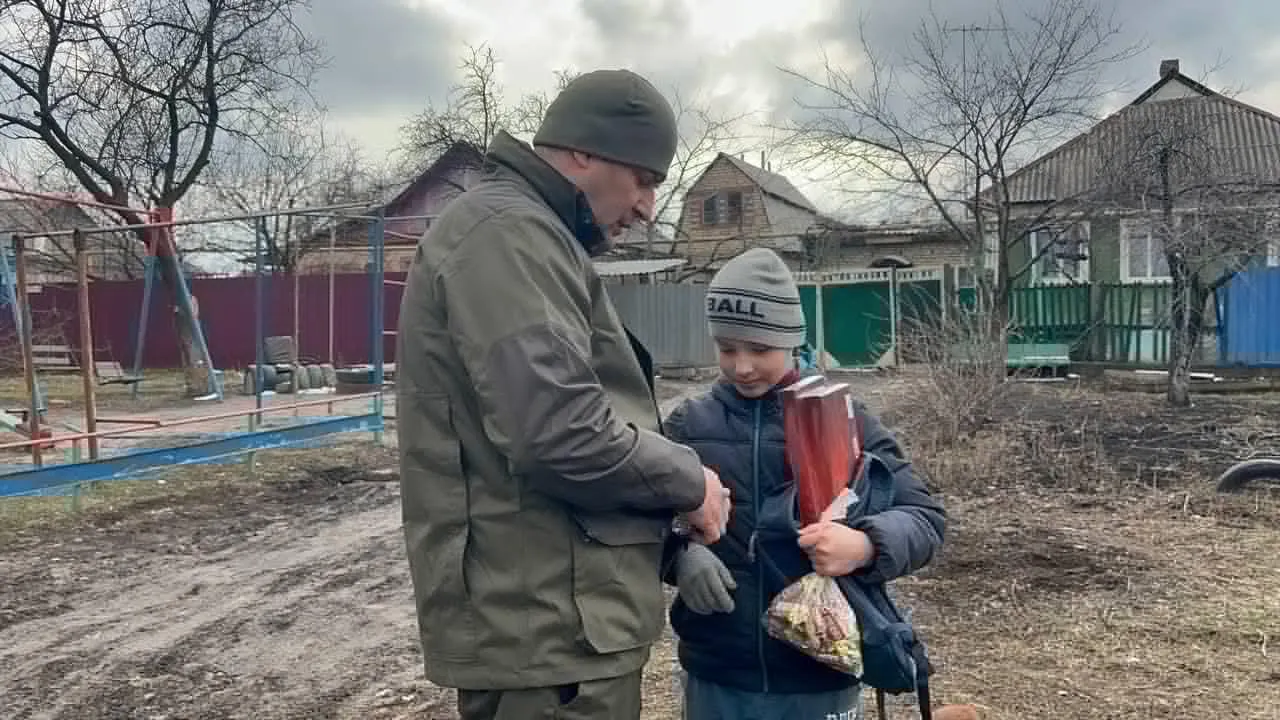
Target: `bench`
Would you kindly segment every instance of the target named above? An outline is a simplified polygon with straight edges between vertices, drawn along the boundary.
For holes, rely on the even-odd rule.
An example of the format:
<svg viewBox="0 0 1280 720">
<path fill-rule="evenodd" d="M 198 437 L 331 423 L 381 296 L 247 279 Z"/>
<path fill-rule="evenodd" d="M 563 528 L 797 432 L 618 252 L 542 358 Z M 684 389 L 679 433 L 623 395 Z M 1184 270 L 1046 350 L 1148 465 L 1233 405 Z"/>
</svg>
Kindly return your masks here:
<svg viewBox="0 0 1280 720">
<path fill-rule="evenodd" d="M 1012 372 L 1020 371 L 1025 372 L 1029 371 L 1041 376 L 1060 378 L 1066 376 L 1071 363 L 1070 354 L 1070 345 L 1065 343 L 1009 343 L 1006 370 Z"/>
</svg>

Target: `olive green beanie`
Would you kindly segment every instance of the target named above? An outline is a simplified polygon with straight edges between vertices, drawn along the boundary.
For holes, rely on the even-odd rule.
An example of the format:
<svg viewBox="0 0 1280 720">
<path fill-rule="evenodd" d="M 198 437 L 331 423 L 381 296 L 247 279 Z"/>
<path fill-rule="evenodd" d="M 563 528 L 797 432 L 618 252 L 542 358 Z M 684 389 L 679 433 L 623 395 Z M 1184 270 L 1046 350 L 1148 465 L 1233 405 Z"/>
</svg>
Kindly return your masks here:
<svg viewBox="0 0 1280 720">
<path fill-rule="evenodd" d="M 674 156 L 677 142 L 676 120 L 671 106 L 656 88 L 644 78 L 629 70 L 597 70 L 580 75 L 570 82 L 549 105 L 532 144 L 583 152 L 607 160 L 651 171 L 664 181 Z"/>
</svg>

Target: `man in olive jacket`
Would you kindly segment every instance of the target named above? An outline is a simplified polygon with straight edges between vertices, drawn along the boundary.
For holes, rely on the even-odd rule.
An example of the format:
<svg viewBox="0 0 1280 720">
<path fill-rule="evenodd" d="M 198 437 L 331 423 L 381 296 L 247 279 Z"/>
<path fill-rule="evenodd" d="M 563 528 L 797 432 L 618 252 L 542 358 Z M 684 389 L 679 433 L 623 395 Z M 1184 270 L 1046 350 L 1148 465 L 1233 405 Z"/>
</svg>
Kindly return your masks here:
<svg viewBox="0 0 1280 720">
<path fill-rule="evenodd" d="M 664 624 L 664 598 L 660 577 L 664 542 L 676 513 L 684 513 L 703 542 L 715 542 L 728 518 L 722 485 L 689 448 L 662 438 L 648 355 L 620 321 L 589 258 L 609 247 L 610 237 L 653 212 L 654 190 L 668 172 L 677 139 L 672 109 L 652 85 L 630 71 L 595 71 L 573 81 L 550 105 L 532 148 L 501 132 L 487 151 L 484 177 L 445 209 L 420 242 L 403 294 L 398 332 L 396 389 L 404 528 L 414 587 L 427 679 L 458 690 L 463 720 L 521 720 L 538 717 L 636 720 L 640 715 L 640 672 Z"/>
</svg>

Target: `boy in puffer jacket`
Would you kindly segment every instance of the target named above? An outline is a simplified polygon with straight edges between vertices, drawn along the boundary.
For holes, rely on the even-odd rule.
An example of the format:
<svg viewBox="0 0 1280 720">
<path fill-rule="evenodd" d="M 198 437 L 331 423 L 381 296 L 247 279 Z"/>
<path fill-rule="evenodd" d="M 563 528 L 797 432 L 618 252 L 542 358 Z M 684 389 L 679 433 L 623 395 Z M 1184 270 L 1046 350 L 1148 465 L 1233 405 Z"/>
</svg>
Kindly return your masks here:
<svg viewBox="0 0 1280 720">
<path fill-rule="evenodd" d="M 668 436 L 695 449 L 704 465 L 714 468 L 732 493 L 733 507 L 727 535 L 711 547 L 684 542 L 672 550 L 667 580 L 680 590 L 671 612 L 671 624 L 679 639 L 678 656 L 684 675 L 684 720 L 859 720 L 862 716 L 861 689 L 855 677 L 833 670 L 768 635 L 762 619 L 772 600 L 787 582 L 813 571 L 830 577 L 857 573 L 888 581 L 926 566 L 943 540 L 945 512 L 914 473 L 893 436 L 857 402 L 865 451 L 877 456 L 895 477 L 894 505 L 884 512 L 851 520 L 842 518 L 799 528 L 794 485 L 784 458 L 784 433 L 779 390 L 799 378 L 794 351 L 805 343 L 805 322 L 796 285 L 787 267 L 774 252 L 756 247 L 732 259 L 714 276 L 707 294 L 707 316 L 724 377 L 706 394 L 683 402 L 664 422 Z"/>
</svg>

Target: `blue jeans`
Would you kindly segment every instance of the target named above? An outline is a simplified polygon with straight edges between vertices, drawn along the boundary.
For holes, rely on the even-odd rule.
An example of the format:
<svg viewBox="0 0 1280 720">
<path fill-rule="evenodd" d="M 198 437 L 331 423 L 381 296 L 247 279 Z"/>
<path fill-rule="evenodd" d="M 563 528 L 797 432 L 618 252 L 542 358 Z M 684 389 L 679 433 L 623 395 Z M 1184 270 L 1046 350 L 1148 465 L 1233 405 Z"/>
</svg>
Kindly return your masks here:
<svg viewBox="0 0 1280 720">
<path fill-rule="evenodd" d="M 862 688 L 856 687 L 840 691 L 799 694 L 769 694 L 748 692 L 705 681 L 681 672 L 684 702 L 683 720 L 863 720 Z"/>
</svg>

